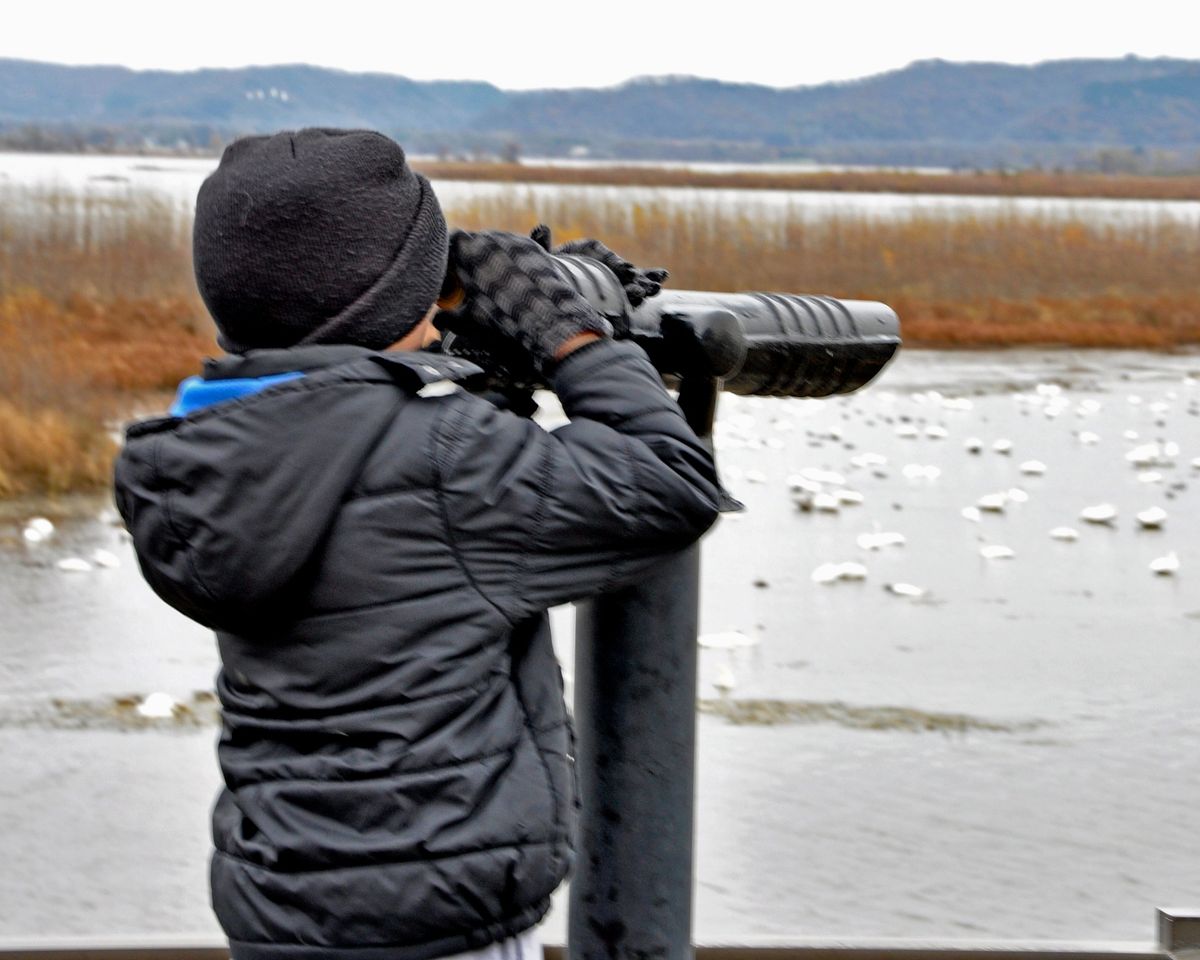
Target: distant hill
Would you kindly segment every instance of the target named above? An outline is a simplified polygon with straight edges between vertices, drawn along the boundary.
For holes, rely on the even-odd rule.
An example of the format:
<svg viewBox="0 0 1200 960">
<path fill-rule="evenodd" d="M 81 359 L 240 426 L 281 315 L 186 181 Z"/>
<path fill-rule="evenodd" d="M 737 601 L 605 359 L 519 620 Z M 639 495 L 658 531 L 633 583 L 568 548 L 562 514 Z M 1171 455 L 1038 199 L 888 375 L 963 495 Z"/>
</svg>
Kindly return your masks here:
<svg viewBox="0 0 1200 960">
<path fill-rule="evenodd" d="M 311 125 L 372 127 L 396 135 L 413 151 L 450 153 L 517 152 L 615 157 L 783 159 L 806 158 L 837 162 L 969 165 L 1112 165 L 1177 169 L 1200 167 L 1200 60 L 1126 58 L 1052 61 L 1032 66 L 931 60 L 856 81 L 783 89 L 681 76 L 639 78 L 611 88 L 509 92 L 483 82 L 449 81 L 421 82 L 394 75 L 355 73 L 298 65 L 184 72 L 134 71 L 119 67 L 76 67 L 0 58 L 0 144 L 27 148 L 104 149 L 155 147 L 210 150 L 238 135 Z"/>
<path fill-rule="evenodd" d="M 425 129 L 459 129 L 506 98 L 506 94 L 489 84 L 470 82 L 420 82 L 393 75 L 350 73 L 302 65 L 184 72 L 134 71 L 120 67 L 72 67 L 0 58 L 0 123 L 124 125 L 154 122 L 166 124 L 199 123 L 222 129 L 255 132 L 290 126 L 329 125 Z"/>
</svg>

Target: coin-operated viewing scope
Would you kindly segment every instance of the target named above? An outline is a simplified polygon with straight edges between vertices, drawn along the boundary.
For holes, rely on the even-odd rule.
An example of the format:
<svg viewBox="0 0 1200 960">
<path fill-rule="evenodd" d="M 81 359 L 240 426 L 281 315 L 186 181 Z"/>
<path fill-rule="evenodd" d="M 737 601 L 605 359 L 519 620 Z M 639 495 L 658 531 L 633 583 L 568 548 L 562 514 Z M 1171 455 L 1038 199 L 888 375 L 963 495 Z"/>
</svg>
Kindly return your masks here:
<svg viewBox="0 0 1200 960">
<path fill-rule="evenodd" d="M 824 296 L 771 293 L 732 293 L 664 290 L 632 309 L 616 276 L 596 259 L 570 255 L 552 255 L 562 275 L 596 310 L 610 319 L 621 337 L 629 337 L 642 346 L 668 385 L 681 387 L 688 379 L 719 380 L 720 389 L 745 396 L 820 397 L 853 392 L 871 381 L 894 356 L 900 344 L 899 321 L 893 309 L 879 302 L 836 299 Z M 491 383 L 497 386 L 541 386 L 525 375 L 489 364 L 462 336 L 447 334 L 442 349 L 477 361 L 488 370 Z"/>
</svg>

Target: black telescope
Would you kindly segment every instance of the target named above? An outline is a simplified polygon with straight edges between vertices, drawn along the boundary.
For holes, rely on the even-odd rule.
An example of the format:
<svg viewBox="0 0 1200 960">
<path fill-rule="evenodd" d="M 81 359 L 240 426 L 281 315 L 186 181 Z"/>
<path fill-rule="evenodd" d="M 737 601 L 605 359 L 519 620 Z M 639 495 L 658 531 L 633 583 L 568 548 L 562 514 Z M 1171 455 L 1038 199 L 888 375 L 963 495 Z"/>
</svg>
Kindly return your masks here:
<svg viewBox="0 0 1200 960">
<path fill-rule="evenodd" d="M 852 392 L 872 380 L 894 356 L 901 343 L 897 314 L 885 304 L 820 296 L 771 293 L 731 293 L 664 290 L 632 309 L 616 276 L 599 261 L 586 257 L 556 254 L 552 256 L 563 277 L 599 312 L 611 321 L 619 336 L 631 338 L 642 346 L 669 386 L 676 386 L 691 378 L 720 380 L 722 390 L 743 395 L 790 397 L 821 397 Z M 442 343 L 444 351 L 477 360 L 497 386 L 536 387 L 532 373 L 499 367 L 465 338 L 449 332 Z"/>
</svg>

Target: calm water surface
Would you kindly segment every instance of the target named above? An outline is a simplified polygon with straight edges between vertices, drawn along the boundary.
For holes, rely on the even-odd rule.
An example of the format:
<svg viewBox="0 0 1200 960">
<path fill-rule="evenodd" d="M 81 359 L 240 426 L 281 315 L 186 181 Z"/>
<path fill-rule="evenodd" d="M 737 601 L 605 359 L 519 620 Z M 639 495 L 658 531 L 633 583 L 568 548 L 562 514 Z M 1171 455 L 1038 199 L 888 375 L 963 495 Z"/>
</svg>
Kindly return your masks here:
<svg viewBox="0 0 1200 960">
<path fill-rule="evenodd" d="M 1195 902 L 1200 883 L 1200 454 L 1200 354 L 1013 352 L 903 354 L 873 387 L 854 397 L 817 401 L 722 398 L 717 451 L 728 484 L 750 509 L 722 520 L 704 543 L 702 632 L 740 631 L 752 645 L 701 651 L 701 697 L 716 698 L 714 681 L 732 682 L 734 699 L 782 701 L 793 707 L 837 701 L 871 712 L 899 706 L 921 717 L 964 715 L 966 733 L 858 728 L 836 721 L 738 726 L 710 713 L 700 717 L 696 931 L 701 940 L 763 935 L 1151 940 L 1155 906 Z M 103 725 L 61 730 L 52 701 L 106 703 L 114 697 L 162 690 L 181 698 L 210 688 L 217 665 L 212 638 L 158 602 L 140 580 L 128 543 L 98 503 L 76 518 L 59 517 L 57 537 L 33 548 L 21 542 L 19 519 L 0 524 L 0 856 L 0 935 L 218 933 L 206 902 L 207 815 L 218 784 L 213 729 L 133 731 Z M 786 479 L 806 467 L 839 472 L 864 501 L 834 514 L 797 511 Z M 116 552 L 122 566 L 81 575 L 58 572 L 55 561 L 99 548 Z M 822 585 L 810 578 L 822 562 L 864 562 L 866 580 Z M 1017 489 L 1004 512 L 969 521 L 960 512 L 984 495 Z M 1158 466 L 1134 466 L 1125 455 L 1151 441 L 1173 442 L 1179 450 Z M 568 679 L 573 671 L 569 609 L 555 612 L 557 643 Z M 855 541 L 871 530 L 903 533 L 906 545 L 870 553 Z M 1079 521 L 1080 510 L 1103 501 L 1118 507 L 1116 523 L 1098 528 Z M 1139 531 L 1133 514 L 1156 504 L 1169 513 L 1164 530 Z M 1177 577 L 1155 577 L 1147 565 L 1173 550 L 1181 561 Z M 893 596 L 883 586 L 900 580 L 925 589 L 919 600 Z M 988 561 L 979 552 L 986 545 L 1011 547 L 1012 559 Z M 1063 524 L 1079 530 L 1076 542 L 1053 541 L 1047 532 Z M 558 908 L 548 923 L 548 938 L 561 940 L 565 915 Z M 1040 477 L 1020 472 L 1031 458 L 1046 465 Z M 1008 456 L 991 450 L 998 438 L 1012 441 Z M 983 440 L 982 453 L 965 450 L 967 437 Z M 887 459 L 856 467 L 863 453 Z"/>
<path fill-rule="evenodd" d="M 1002 213 L 1060 218 L 1076 218 L 1120 226 L 1135 226 L 1164 220 L 1200 224 L 1200 201 L 1162 201 L 963 196 L 805 191 L 771 191 L 677 187 L 584 186 L 545 184 L 521 185 L 481 182 L 437 181 L 433 184 L 441 202 L 449 207 L 472 199 L 516 195 L 530 197 L 532 201 L 568 198 L 609 200 L 619 203 L 660 203 L 743 211 L 748 216 L 790 215 L 818 219 L 834 215 L 864 216 L 885 219 L 902 219 L 918 215 L 954 217 Z M 0 153 L 0 185 L 34 185 L 104 195 L 121 195 L 133 189 L 149 189 L 179 203 L 182 211 L 191 211 L 200 182 L 216 167 L 216 159 Z"/>
</svg>

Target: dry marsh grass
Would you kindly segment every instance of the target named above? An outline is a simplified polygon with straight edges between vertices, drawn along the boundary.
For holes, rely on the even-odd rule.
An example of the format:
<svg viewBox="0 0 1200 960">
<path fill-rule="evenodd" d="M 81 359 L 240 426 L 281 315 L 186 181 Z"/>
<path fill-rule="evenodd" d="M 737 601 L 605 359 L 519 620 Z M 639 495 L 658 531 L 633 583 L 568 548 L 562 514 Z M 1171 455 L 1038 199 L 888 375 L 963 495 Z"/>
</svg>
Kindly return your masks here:
<svg viewBox="0 0 1200 960">
<path fill-rule="evenodd" d="M 495 228 L 526 232 L 538 221 L 550 223 L 558 240 L 597 236 L 636 263 L 668 266 L 678 289 L 767 290 L 883 300 L 898 310 L 907 345 L 998 346 L 1017 344 L 1167 348 L 1200 342 L 1200 228 L 1161 220 L 1120 228 L 1072 220 L 1011 214 L 953 218 L 925 215 L 885 220 L 858 215 L 821 218 L 799 211 L 734 210 L 701 200 L 690 205 L 602 200 L 569 190 L 547 200 L 516 188 L 497 197 L 453 205 L 446 213 L 453 224 L 468 229 Z M 188 213 L 141 193 L 101 199 L 0 188 L 0 496 L 85 490 L 107 484 L 115 445 L 108 428 L 152 392 L 155 404 L 216 349 L 211 326 L 191 279 Z"/>
<path fill-rule="evenodd" d="M 108 428 L 145 394 L 167 391 L 196 368 L 198 359 L 214 349 L 211 335 L 197 328 L 196 306 L 185 298 L 115 298 L 107 300 L 76 294 L 60 302 L 27 288 L 0 294 L 0 497 L 32 493 L 59 493 L 101 487 L 108 483 L 115 444 Z"/>
<path fill-rule="evenodd" d="M 145 393 L 167 390 L 196 368 L 197 359 L 213 349 L 211 329 L 190 279 L 189 223 L 180 213 L 153 197 L 85 198 L 48 191 L 20 191 L 10 188 L 0 192 L 0 497 L 102 488 L 109 480 L 115 444 L 108 427 Z"/>
<path fill-rule="evenodd" d="M 1114 226 L 1069 219 L 1002 212 L 993 215 L 952 217 L 918 213 L 897 220 L 854 216 L 813 217 L 796 210 L 783 213 L 665 204 L 628 204 L 566 196 L 549 201 L 518 192 L 510 196 L 477 201 L 455 208 L 456 221 L 469 229 L 490 226 L 521 231 L 541 219 L 555 226 L 555 240 L 597 235 L 634 262 L 669 266 L 672 286 L 682 289 L 753 290 L 828 294 L 844 298 L 882 300 L 897 309 L 908 345 L 1001 346 L 1020 344 L 1161 348 L 1200 343 L 1200 277 L 1194 267 L 1200 252 L 1200 227 L 1159 219 L 1136 226 Z"/>
</svg>

